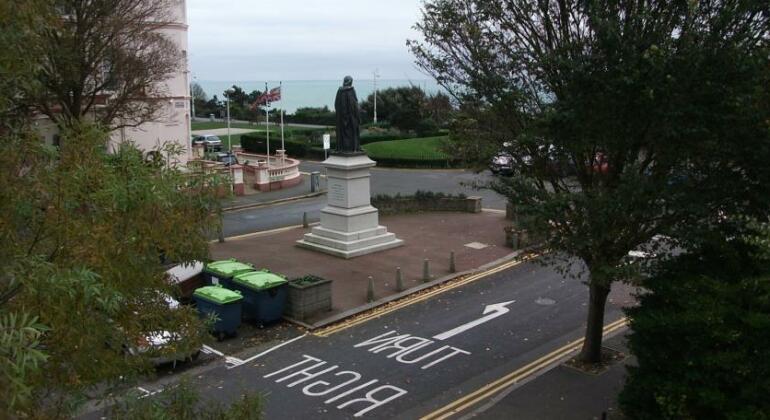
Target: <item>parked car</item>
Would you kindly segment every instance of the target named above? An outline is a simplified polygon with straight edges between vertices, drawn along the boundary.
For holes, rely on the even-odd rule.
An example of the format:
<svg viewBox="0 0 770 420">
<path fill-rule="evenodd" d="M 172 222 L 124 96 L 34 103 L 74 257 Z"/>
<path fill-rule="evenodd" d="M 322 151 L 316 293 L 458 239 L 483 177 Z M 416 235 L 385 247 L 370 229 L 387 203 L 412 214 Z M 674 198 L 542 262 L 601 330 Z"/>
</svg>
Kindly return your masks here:
<svg viewBox="0 0 770 420">
<path fill-rule="evenodd" d="M 215 157 L 216 161 L 219 162 L 224 163 L 225 166 L 229 166 L 234 164 L 238 164 L 237 157 L 233 154 L 225 152 L 221 153 L 217 153 Z"/>
<path fill-rule="evenodd" d="M 493 174 L 506 175 L 513 175 L 513 164 L 514 160 L 512 156 L 507 152 L 501 152 L 492 157 L 489 166 L 489 168 Z"/>
<path fill-rule="evenodd" d="M 518 156 L 518 163 L 511 153 L 505 151 L 501 151 L 492 157 L 489 167 L 493 174 L 504 175 L 513 175 L 516 171 L 525 172 L 532 169 L 536 161 L 532 156 L 525 154 Z M 570 176 L 576 173 L 574 166 L 568 160 L 561 160 L 558 156 L 556 147 L 553 144 L 547 147 L 543 145 L 538 147 L 540 155 L 544 155 L 545 159 L 545 170 L 550 172 L 558 176 Z M 510 143 L 506 142 L 503 147 L 511 147 Z"/>
<path fill-rule="evenodd" d="M 199 349 L 188 351 L 181 349 L 178 345 L 184 338 L 182 332 L 176 331 L 159 330 L 157 331 L 148 331 L 134 343 L 125 347 L 128 354 L 133 355 L 148 355 L 153 365 L 158 366 L 171 363 L 175 366 L 179 362 L 195 360 L 198 356 L 200 351 Z M 177 300 L 170 296 L 164 295 L 162 296 L 170 310 L 177 310 L 181 304 Z"/>
<path fill-rule="evenodd" d="M 220 151 L 222 147 L 222 142 L 220 138 L 215 135 L 209 134 L 197 135 L 193 140 L 193 144 L 203 144 L 205 152 L 216 151 Z"/>
</svg>

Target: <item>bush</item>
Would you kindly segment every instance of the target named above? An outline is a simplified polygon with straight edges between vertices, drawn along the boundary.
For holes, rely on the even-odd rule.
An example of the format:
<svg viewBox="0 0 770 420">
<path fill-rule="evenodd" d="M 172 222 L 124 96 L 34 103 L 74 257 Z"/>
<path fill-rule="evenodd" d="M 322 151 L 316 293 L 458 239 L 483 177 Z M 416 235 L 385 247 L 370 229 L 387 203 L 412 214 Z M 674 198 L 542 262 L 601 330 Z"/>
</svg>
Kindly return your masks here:
<svg viewBox="0 0 770 420">
<path fill-rule="evenodd" d="M 292 114 L 284 115 L 285 121 L 297 123 L 313 124 L 333 126 L 336 124 L 336 114 L 326 106 L 322 107 L 303 107 L 299 108 Z"/>
<path fill-rule="evenodd" d="M 382 157 L 381 155 L 372 159 L 376 161 L 378 166 L 385 167 L 419 168 L 453 168 L 461 166 L 461 162 L 455 159 L 449 158 L 436 158 L 432 156 L 428 156 L 417 158 Z"/>
<path fill-rule="evenodd" d="M 632 320 L 629 347 L 637 359 L 637 365 L 628 367 L 629 374 L 619 400 L 622 410 L 631 419 L 727 419 L 765 419 L 770 413 L 770 402 L 767 398 L 770 382 L 770 278 L 767 261 L 758 261 L 736 241 L 720 244 L 716 240 L 702 249 L 695 250 L 662 267 L 644 283 L 646 291 L 639 295 L 639 305 L 626 310 Z"/>
<path fill-rule="evenodd" d="M 255 134 L 245 134 L 241 136 L 241 145 L 244 151 L 252 153 L 264 154 L 267 146 L 267 139 L 265 135 L 261 133 Z M 302 157 L 306 156 L 309 148 L 309 142 L 303 141 L 288 140 L 284 142 L 285 149 L 288 156 L 293 157 Z M 281 146 L 280 137 L 276 138 L 271 138 L 270 145 L 270 151 L 273 155 Z"/>
</svg>

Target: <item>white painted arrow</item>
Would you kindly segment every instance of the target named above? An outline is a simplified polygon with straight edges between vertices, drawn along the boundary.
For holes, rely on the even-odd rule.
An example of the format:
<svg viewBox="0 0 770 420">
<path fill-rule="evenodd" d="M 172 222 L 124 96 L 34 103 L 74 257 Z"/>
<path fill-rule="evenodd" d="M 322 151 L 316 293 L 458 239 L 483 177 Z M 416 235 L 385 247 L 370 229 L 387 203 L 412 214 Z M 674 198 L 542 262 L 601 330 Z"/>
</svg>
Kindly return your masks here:
<svg viewBox="0 0 770 420">
<path fill-rule="evenodd" d="M 515 300 L 509 301 L 485 306 L 483 313 L 484 316 L 478 319 L 459 326 L 435 336 L 432 338 L 439 340 L 444 340 L 458 334 L 503 315 L 511 311 L 506 306 L 515 302 Z"/>
</svg>

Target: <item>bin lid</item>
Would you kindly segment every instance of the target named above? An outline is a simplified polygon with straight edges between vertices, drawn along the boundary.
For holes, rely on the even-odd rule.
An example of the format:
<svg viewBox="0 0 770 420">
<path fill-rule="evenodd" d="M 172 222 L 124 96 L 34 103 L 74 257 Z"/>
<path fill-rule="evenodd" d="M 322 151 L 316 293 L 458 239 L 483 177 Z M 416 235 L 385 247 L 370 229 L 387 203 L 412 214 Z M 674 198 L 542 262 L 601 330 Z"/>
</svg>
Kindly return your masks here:
<svg viewBox="0 0 770 420">
<path fill-rule="evenodd" d="M 255 290 L 263 290 L 272 288 L 287 283 L 286 279 L 278 275 L 271 273 L 268 271 L 250 271 L 252 272 L 240 273 L 233 278 L 233 282 Z"/>
<path fill-rule="evenodd" d="M 238 273 L 246 271 L 253 271 L 254 269 L 252 265 L 240 262 L 234 259 L 230 259 L 226 260 L 215 261 L 206 265 L 206 270 L 212 273 L 227 277 L 230 277 Z"/>
<path fill-rule="evenodd" d="M 214 285 L 216 286 L 207 286 L 196 289 L 194 293 L 194 296 L 200 297 L 219 304 L 225 304 L 235 302 L 242 299 L 241 294 L 236 291 L 230 290 L 223 287 Z"/>
</svg>

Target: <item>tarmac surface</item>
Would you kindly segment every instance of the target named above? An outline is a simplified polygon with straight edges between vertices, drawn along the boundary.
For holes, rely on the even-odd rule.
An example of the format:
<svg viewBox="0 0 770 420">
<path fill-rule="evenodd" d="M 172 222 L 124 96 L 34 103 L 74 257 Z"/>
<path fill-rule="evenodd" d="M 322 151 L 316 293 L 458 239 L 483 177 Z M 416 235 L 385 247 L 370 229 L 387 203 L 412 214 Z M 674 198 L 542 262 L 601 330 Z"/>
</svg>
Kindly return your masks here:
<svg viewBox="0 0 770 420">
<path fill-rule="evenodd" d="M 318 252 L 296 247 L 295 242 L 311 229 L 296 228 L 275 232 L 270 232 L 229 239 L 224 243 L 212 243 L 211 248 L 212 259 L 235 258 L 292 278 L 310 274 L 333 280 L 332 291 L 333 311 L 306 320 L 312 323 L 359 306 L 366 304 L 366 293 L 369 275 L 374 279 L 376 299 L 398 293 L 395 282 L 396 268 L 401 266 L 404 283 L 406 288 L 421 284 L 424 260 L 428 259 L 433 279 L 451 274 L 449 270 L 450 251 L 455 251 L 456 271 L 473 269 L 504 257 L 514 251 L 505 246 L 503 227 L 508 224 L 501 212 L 485 212 L 478 213 L 462 213 L 444 212 L 386 216 L 380 218 L 380 224 L 385 226 L 399 238 L 404 240 L 404 246 L 347 260 Z"/>
<path fill-rule="evenodd" d="M 449 404 L 466 397 L 547 354 L 557 351 L 583 335 L 588 291 L 579 279 L 565 279 L 553 269 L 534 262 L 523 262 L 506 269 L 369 318 L 309 334 L 298 331 L 295 336 L 273 347 L 256 349 L 223 359 L 224 363 L 195 376 L 192 383 L 207 397 L 226 403 L 244 393 L 258 392 L 265 395 L 265 419 L 339 419 L 344 418 L 413 419 L 431 415 Z M 454 416 L 477 415 L 482 418 L 548 418 L 588 419 L 601 414 L 613 401 L 622 372 L 617 370 L 598 377 L 558 367 L 526 383 L 507 394 L 500 394 L 501 400 L 483 399 L 472 406 L 478 411 L 461 411 Z M 607 323 L 622 319 L 622 308 L 633 303 L 630 288 L 618 284 L 610 295 L 605 318 Z"/>
<path fill-rule="evenodd" d="M 523 385 L 515 386 L 511 389 L 504 391 L 494 399 L 464 418 L 485 419 L 494 420 L 506 418 L 513 418 L 521 420 L 564 419 L 590 419 L 601 420 L 604 413 L 607 420 L 624 419 L 618 408 L 617 397 L 623 387 L 626 376 L 626 365 L 635 363 L 635 359 L 628 354 L 625 335 L 620 334 L 605 340 L 604 347 L 620 351 L 627 357 L 622 362 L 611 365 L 607 370 L 597 375 L 584 373 L 562 364 Z"/>
</svg>

